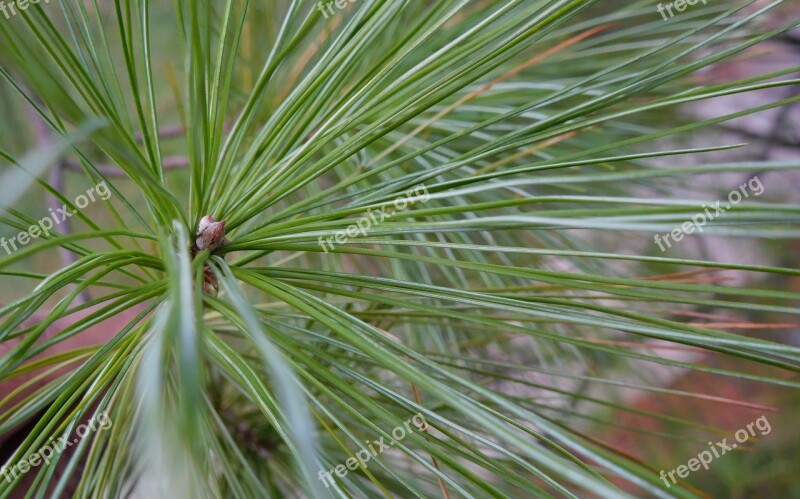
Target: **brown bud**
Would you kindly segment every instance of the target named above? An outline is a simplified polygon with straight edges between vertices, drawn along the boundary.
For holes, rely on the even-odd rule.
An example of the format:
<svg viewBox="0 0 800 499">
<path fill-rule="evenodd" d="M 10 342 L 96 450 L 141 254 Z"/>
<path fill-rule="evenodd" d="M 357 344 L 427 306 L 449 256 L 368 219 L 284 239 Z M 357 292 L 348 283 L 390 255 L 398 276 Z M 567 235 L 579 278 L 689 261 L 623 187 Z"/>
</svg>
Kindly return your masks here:
<svg viewBox="0 0 800 499">
<path fill-rule="evenodd" d="M 201 219 L 196 236 L 196 247 L 198 251 L 209 249 L 213 251 L 228 242 L 225 236 L 225 221 L 216 221 L 210 214 Z"/>
<path fill-rule="evenodd" d="M 203 289 L 205 293 L 213 295 L 217 295 L 219 291 L 219 283 L 217 278 L 213 272 L 208 265 L 204 265 L 204 274 Z"/>
</svg>

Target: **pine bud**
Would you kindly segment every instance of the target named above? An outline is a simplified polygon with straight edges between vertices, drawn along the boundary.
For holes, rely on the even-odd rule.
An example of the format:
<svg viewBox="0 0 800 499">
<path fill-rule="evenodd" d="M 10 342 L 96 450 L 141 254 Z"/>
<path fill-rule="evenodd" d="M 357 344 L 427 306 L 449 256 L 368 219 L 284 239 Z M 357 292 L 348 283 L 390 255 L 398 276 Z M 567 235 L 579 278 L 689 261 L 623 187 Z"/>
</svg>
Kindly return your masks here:
<svg viewBox="0 0 800 499">
<path fill-rule="evenodd" d="M 225 221 L 216 221 L 210 214 L 201 219 L 196 236 L 196 247 L 199 252 L 209 248 L 212 252 L 229 241 L 225 237 Z"/>
</svg>

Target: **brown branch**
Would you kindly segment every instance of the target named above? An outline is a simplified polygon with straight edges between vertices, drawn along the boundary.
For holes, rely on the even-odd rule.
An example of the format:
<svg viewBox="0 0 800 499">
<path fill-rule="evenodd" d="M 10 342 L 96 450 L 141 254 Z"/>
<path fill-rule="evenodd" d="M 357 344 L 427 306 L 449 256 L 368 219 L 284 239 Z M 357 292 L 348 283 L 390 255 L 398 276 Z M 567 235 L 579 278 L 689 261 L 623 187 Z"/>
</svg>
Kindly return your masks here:
<svg viewBox="0 0 800 499">
<path fill-rule="evenodd" d="M 189 166 L 189 158 L 185 156 L 168 156 L 163 159 L 162 164 L 165 170 L 179 169 L 184 168 Z M 116 165 L 104 164 L 95 165 L 95 168 L 103 175 L 107 177 L 126 177 L 127 173 Z M 83 172 L 83 169 L 80 163 L 70 160 L 64 160 L 64 166 L 67 170 Z"/>
<path fill-rule="evenodd" d="M 39 148 L 43 148 L 52 142 L 52 136 L 51 132 L 42 118 L 37 113 L 28 108 L 27 112 L 32 123 L 33 131 Z M 52 169 L 49 176 L 48 183 L 56 192 L 63 193 L 65 190 L 62 167 L 64 163 L 64 159 L 60 159 Z M 78 259 L 78 255 L 63 246 L 59 246 L 58 251 L 62 262 L 67 266 L 74 264 Z M 48 203 L 50 208 L 54 211 L 62 207 L 60 200 L 51 193 L 48 193 Z M 75 299 L 75 303 L 80 304 L 88 302 L 91 298 L 87 290 L 83 289 Z M 65 219 L 59 225 L 60 231 L 65 234 L 71 234 L 71 225 L 69 221 Z"/>
<path fill-rule="evenodd" d="M 168 139 L 179 138 L 185 134 L 185 128 L 179 124 L 168 125 L 160 127 L 158 137 L 161 139 Z M 137 142 L 143 142 L 144 139 L 142 131 L 136 131 L 133 136 Z M 223 131 L 229 131 L 232 127 L 231 123 L 225 123 L 223 126 Z"/>
</svg>

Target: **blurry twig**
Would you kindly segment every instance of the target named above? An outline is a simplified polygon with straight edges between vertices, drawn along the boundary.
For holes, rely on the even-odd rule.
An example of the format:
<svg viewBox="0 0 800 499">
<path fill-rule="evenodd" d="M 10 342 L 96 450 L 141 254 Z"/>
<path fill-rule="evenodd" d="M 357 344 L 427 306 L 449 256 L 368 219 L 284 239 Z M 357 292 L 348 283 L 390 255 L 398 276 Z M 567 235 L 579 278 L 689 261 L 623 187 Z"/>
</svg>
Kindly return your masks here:
<svg viewBox="0 0 800 499">
<path fill-rule="evenodd" d="M 161 139 L 169 139 L 181 137 L 185 134 L 185 127 L 179 123 L 174 125 L 167 125 L 160 127 L 158 137 Z M 141 131 L 137 131 L 134 135 L 135 140 L 139 142 L 143 142 L 143 135 Z M 223 131 L 228 131 L 232 128 L 230 123 L 225 123 L 223 126 Z"/>
<path fill-rule="evenodd" d="M 185 156 L 170 156 L 164 158 L 162 163 L 164 168 L 168 170 L 184 168 L 189 166 L 189 158 Z M 110 177 L 126 177 L 127 175 L 124 170 L 115 165 L 105 164 L 95 165 L 95 167 L 103 176 Z M 78 162 L 70 160 L 64 160 L 64 166 L 67 170 L 82 172 L 83 170 L 82 166 Z"/>
<path fill-rule="evenodd" d="M 168 156 L 163 159 L 163 167 L 168 170 L 185 168 L 189 166 L 189 158 L 185 156 Z M 185 132 L 185 128 L 179 124 L 161 127 L 158 135 L 160 139 L 167 139 L 181 137 Z M 103 175 L 107 177 L 124 177 L 128 175 L 116 165 L 105 164 L 99 164 L 94 167 Z M 67 170 L 83 172 L 82 166 L 77 161 L 67 160 L 63 165 Z M 143 134 L 137 131 L 134 135 L 135 139 L 140 143 L 143 139 Z M 223 131 L 229 131 L 231 127 L 227 122 L 223 127 Z"/>
<path fill-rule="evenodd" d="M 31 121 L 37 144 L 41 147 L 52 142 L 52 135 L 46 124 L 39 115 L 32 110 L 28 108 L 28 114 Z M 51 170 L 48 181 L 49 185 L 56 191 L 63 194 L 66 191 L 63 179 L 63 168 L 65 161 L 61 158 Z M 74 264 L 77 260 L 78 255 L 63 246 L 59 246 L 58 251 L 62 261 L 67 266 Z M 55 196 L 48 192 L 48 203 L 50 208 L 54 211 L 62 207 L 61 201 Z M 91 300 L 87 290 L 83 290 L 76 298 L 76 304 L 80 305 Z M 71 226 L 69 221 L 65 219 L 59 224 L 62 233 L 67 234 L 71 234 Z"/>
</svg>

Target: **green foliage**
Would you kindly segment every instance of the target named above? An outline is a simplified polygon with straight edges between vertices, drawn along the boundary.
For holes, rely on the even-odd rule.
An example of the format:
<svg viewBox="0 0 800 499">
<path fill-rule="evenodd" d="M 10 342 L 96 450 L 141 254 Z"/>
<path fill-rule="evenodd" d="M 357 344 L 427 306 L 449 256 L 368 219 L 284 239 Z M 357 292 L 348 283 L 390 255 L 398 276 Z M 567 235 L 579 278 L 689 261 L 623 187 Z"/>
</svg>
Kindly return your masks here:
<svg viewBox="0 0 800 499">
<path fill-rule="evenodd" d="M 34 6 L 0 25 L 0 73 L 19 99 L 8 110 L 32 108 L 49 130 L 68 147 L 88 184 L 106 181 L 115 193 L 70 233 L 57 232 L 0 260 L 0 275 L 36 283 L 0 309 L 0 342 L 11 345 L 0 360 L 0 382 L 46 367 L 69 367 L 14 404 L 0 400 L 0 436 L 42 412 L 8 463 L 20 461 L 53 437 L 67 436 L 90 415 L 105 410 L 115 425 L 86 437 L 65 461 L 80 480 L 77 496 L 118 496 L 136 486 L 166 497 L 381 497 L 519 497 L 640 494 L 692 497 L 691 487 L 664 488 L 654 463 L 640 463 L 591 431 L 614 423 L 603 409 L 630 410 L 618 393 L 628 389 L 671 393 L 649 381 L 641 366 L 659 365 L 797 389 L 798 382 L 785 375 L 800 370 L 799 347 L 694 324 L 674 312 L 702 307 L 725 314 L 798 314 L 798 293 L 756 286 L 731 287 L 714 280 L 654 279 L 660 273 L 736 271 L 749 276 L 798 277 L 797 269 L 690 258 L 679 251 L 656 255 L 652 233 L 670 231 L 731 189 L 699 199 L 667 193 L 699 175 L 797 169 L 800 162 L 715 164 L 705 154 L 739 145 L 665 146 L 715 123 L 798 100 L 797 96 L 713 120 L 679 122 L 677 108 L 721 96 L 798 84 L 781 77 L 799 68 L 739 81 L 701 85 L 690 77 L 698 71 L 787 30 L 757 31 L 760 17 L 783 2 L 700 5 L 665 23 L 650 2 L 634 2 L 609 13 L 588 0 L 362 0 L 328 18 L 310 1 L 175 0 L 173 10 L 144 0 L 119 0 L 110 4 L 65 1 Z M 725 214 L 705 235 L 785 240 L 799 237 L 800 206 L 752 199 Z M 328 488 L 316 473 L 336 467 L 419 411 L 431 429 L 412 433 Z M 324 250 L 319 244 L 422 184 L 430 195 L 359 236 Z M 197 222 L 208 214 L 225 221 L 230 243 L 212 253 L 192 249 Z M 658 340 L 739 359 L 736 370 L 719 368 L 701 358 L 675 359 L 643 346 Z M 115 324 L 106 343 L 41 358 L 47 348 L 99 324 Z M 36 217 L 11 207 L 29 180 L 2 185 L 3 224 L 21 231 Z M 78 257 L 49 276 L 25 267 L 35 255 L 61 247 Z M 51 464 L 38 473 L 30 497 L 65 493 L 68 479 Z M 42 154 L 22 161 L 16 149 L 2 156 L 35 176 L 49 163 Z M 697 166 L 658 168 L 650 160 L 689 155 Z M 188 158 L 188 172 L 171 170 L 165 160 L 170 153 Z M 71 319 L 55 336 L 39 341 L 55 320 Z M 165 137 L 165 123 L 182 122 L 178 139 Z M 0 498 L 9 496 L 16 484 L 0 481 Z M 114 322 L 126 310 L 136 311 L 133 321 Z"/>
</svg>

